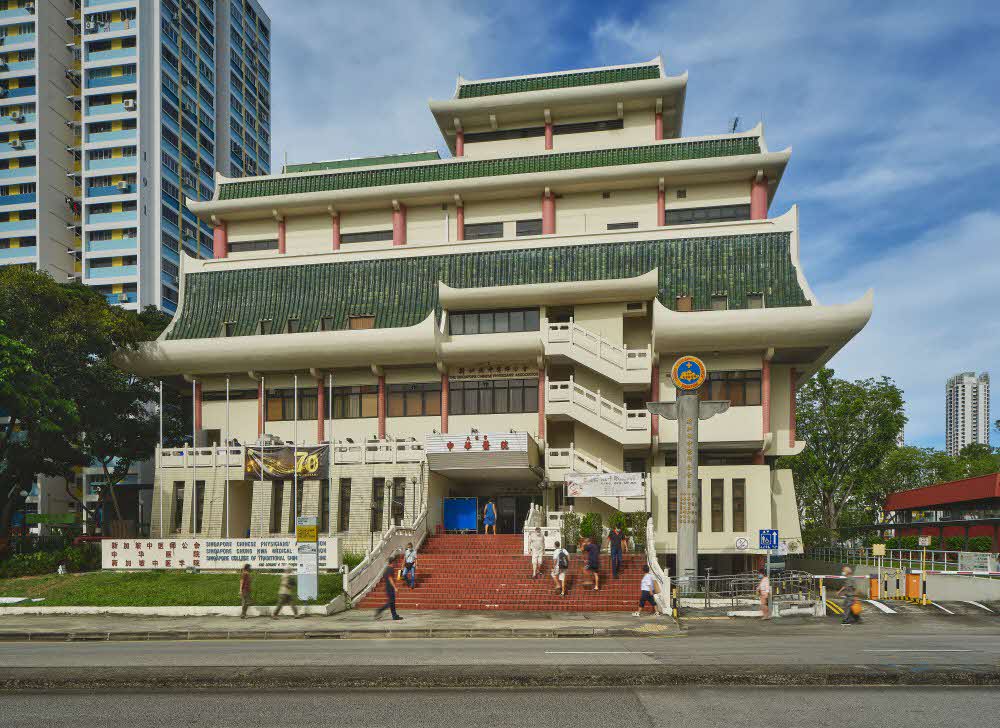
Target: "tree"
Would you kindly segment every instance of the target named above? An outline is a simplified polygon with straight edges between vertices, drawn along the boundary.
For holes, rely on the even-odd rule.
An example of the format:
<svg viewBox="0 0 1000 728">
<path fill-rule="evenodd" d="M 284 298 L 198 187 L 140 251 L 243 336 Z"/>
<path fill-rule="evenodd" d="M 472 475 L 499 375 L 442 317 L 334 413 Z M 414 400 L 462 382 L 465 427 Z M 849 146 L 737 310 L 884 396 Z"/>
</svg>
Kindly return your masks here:
<svg viewBox="0 0 1000 728">
<path fill-rule="evenodd" d="M 803 452 L 793 457 L 783 459 L 783 465 L 792 469 L 796 480 L 800 514 L 804 529 L 817 528 L 831 533 L 841 524 L 847 514 L 853 522 L 878 500 L 876 475 L 890 453 L 897 448 L 897 439 L 906 421 L 902 391 L 887 377 L 848 381 L 835 378 L 833 370 L 824 367 L 800 389 L 797 396 L 797 430 L 808 444 Z"/>
</svg>

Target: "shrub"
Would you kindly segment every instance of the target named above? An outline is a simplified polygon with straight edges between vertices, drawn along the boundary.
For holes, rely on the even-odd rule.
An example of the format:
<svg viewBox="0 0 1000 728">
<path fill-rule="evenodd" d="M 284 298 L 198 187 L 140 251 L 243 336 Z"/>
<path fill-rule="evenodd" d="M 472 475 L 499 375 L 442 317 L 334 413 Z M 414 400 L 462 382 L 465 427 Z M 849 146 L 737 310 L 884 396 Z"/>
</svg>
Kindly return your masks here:
<svg viewBox="0 0 1000 728">
<path fill-rule="evenodd" d="M 976 552 L 990 552 L 992 549 L 992 539 L 988 536 L 977 536 L 969 539 L 969 550 Z"/>
<path fill-rule="evenodd" d="M 898 539 L 899 545 L 897 548 L 904 549 L 915 549 L 920 548 L 919 544 L 919 540 L 917 536 L 903 536 Z"/>
<path fill-rule="evenodd" d="M 346 565 L 349 571 L 353 569 L 365 559 L 366 553 L 359 551 L 345 551 L 342 556 L 343 565 Z"/>
<path fill-rule="evenodd" d="M 580 527 L 580 536 L 593 539 L 600 544 L 603 534 L 603 520 L 600 514 L 596 513 L 588 513 L 583 516 Z"/>
<path fill-rule="evenodd" d="M 612 529 L 616 527 L 620 528 L 623 532 L 627 532 L 627 521 L 626 514 L 616 510 L 609 518 L 609 528 Z"/>
<path fill-rule="evenodd" d="M 637 551 L 641 551 L 645 549 L 646 543 L 646 530 L 649 513 L 644 511 L 623 514 L 626 520 L 626 534 L 630 536 L 633 540 Z"/>
<path fill-rule="evenodd" d="M 575 548 L 581 533 L 581 520 L 579 515 L 573 512 L 563 515 L 562 536 L 562 547 L 569 549 L 570 547 Z"/>
<path fill-rule="evenodd" d="M 100 550 L 96 544 L 85 543 L 78 546 L 71 546 L 55 551 L 38 551 L 28 554 L 18 554 L 0 563 L 0 578 L 49 574 L 57 572 L 59 564 L 65 564 L 67 570 L 73 572 L 89 571 L 99 569 L 101 564 Z"/>
<path fill-rule="evenodd" d="M 954 551 L 960 551 L 965 550 L 965 538 L 960 536 L 953 536 L 945 539 L 945 550 Z"/>
</svg>

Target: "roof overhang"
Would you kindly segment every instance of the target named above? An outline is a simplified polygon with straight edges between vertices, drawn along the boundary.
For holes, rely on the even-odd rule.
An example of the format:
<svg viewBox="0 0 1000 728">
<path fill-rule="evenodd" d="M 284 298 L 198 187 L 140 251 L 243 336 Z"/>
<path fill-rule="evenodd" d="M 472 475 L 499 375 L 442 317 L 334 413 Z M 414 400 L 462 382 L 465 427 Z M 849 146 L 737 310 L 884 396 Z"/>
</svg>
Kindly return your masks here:
<svg viewBox="0 0 1000 728">
<path fill-rule="evenodd" d="M 453 288 L 442 282 L 438 283 L 439 300 L 443 308 L 450 310 L 470 310 L 500 306 L 562 305 L 640 301 L 647 301 L 656 297 L 658 290 L 658 268 L 632 278 L 547 283 L 522 285 L 469 288 Z"/>
</svg>

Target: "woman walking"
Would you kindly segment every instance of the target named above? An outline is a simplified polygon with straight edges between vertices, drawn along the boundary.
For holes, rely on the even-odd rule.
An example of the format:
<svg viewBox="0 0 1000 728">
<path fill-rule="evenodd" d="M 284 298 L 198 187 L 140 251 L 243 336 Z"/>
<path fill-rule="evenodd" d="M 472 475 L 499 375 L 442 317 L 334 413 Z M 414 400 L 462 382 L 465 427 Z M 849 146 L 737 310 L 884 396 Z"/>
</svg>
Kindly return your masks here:
<svg viewBox="0 0 1000 728">
<path fill-rule="evenodd" d="M 484 530 L 484 534 L 489 534 L 489 530 L 492 526 L 493 531 L 493 535 L 496 535 L 496 507 L 491 497 L 484 508 L 483 516 Z"/>
</svg>

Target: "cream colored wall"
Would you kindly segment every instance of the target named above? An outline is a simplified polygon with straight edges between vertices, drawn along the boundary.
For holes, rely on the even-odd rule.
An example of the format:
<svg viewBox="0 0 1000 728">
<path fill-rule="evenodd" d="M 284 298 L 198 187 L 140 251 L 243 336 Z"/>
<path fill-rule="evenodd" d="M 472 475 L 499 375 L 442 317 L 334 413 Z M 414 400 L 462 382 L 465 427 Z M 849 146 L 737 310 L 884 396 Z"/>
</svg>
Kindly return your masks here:
<svg viewBox="0 0 1000 728">
<path fill-rule="evenodd" d="M 622 222 L 639 222 L 639 229 L 656 227 L 657 218 L 656 209 L 657 191 L 654 185 L 647 189 L 617 190 L 610 191 L 610 197 L 605 199 L 602 192 L 570 193 L 564 195 L 555 201 L 556 213 L 556 233 L 562 234 L 607 233 L 607 224 Z"/>
<path fill-rule="evenodd" d="M 385 380 L 387 384 L 412 383 L 440 382 L 441 378 L 440 374 L 434 366 L 428 366 L 424 367 L 409 367 L 385 368 Z"/>
<path fill-rule="evenodd" d="M 332 250 L 332 221 L 330 215 L 298 215 L 286 217 L 286 254 L 324 253 Z"/>
<path fill-rule="evenodd" d="M 573 446 L 592 457 L 601 458 L 611 469 L 620 471 L 623 466 L 623 449 L 621 445 L 602 434 L 579 422 L 573 422 Z"/>
<path fill-rule="evenodd" d="M 392 229 L 392 215 L 391 200 L 387 199 L 379 209 L 353 211 L 341 213 L 341 236 L 352 233 L 380 231 Z M 386 249 L 392 246 L 391 240 L 361 243 L 342 243 L 341 250 L 354 252 Z"/>
<path fill-rule="evenodd" d="M 271 218 L 243 220 L 235 220 L 227 223 L 227 237 L 229 242 L 241 242 L 265 239 L 277 239 L 277 221 Z"/>
<path fill-rule="evenodd" d="M 666 205 L 668 209 L 733 204 L 749 204 L 751 182 L 748 178 L 745 182 L 721 182 L 708 184 L 686 185 L 680 188 L 686 190 L 686 197 L 679 199 L 677 195 L 678 186 L 666 186 Z"/>
<path fill-rule="evenodd" d="M 469 202 L 465 204 L 465 221 L 466 225 L 493 222 L 504 222 L 503 234 L 505 238 L 516 238 L 516 220 L 541 219 L 541 196 L 494 200 L 486 200 Z M 456 223 L 453 222 L 453 229 L 457 230 Z M 457 233 L 452 239 L 457 239 Z"/>
<path fill-rule="evenodd" d="M 623 401 L 623 390 L 621 385 L 593 372 L 585 367 L 581 366 L 577 366 L 574 370 L 573 376 L 576 383 L 585 388 L 593 392 L 598 393 L 604 398 L 620 405 Z"/>
<path fill-rule="evenodd" d="M 617 346 L 622 346 L 624 339 L 624 321 L 623 316 L 625 309 L 625 303 L 609 303 L 605 304 L 589 304 L 574 306 L 574 321 L 585 329 L 604 337 Z"/>
<path fill-rule="evenodd" d="M 770 412 L 773 437 L 773 444 L 769 454 L 779 455 L 794 454 L 789 440 L 790 434 L 791 393 L 790 366 L 782 365 L 771 365 L 771 403 Z"/>
<path fill-rule="evenodd" d="M 398 438 L 413 437 L 420 442 L 424 441 L 425 436 L 436 430 L 440 432 L 441 428 L 441 416 L 433 416 L 393 417 L 386 417 L 386 435 Z"/>
<path fill-rule="evenodd" d="M 538 413 L 515 413 L 513 414 L 489 415 L 449 415 L 449 433 L 469 433 L 474 427 L 483 433 L 497 432 L 502 433 L 513 429 L 517 431 L 524 431 L 538 438 Z"/>
<path fill-rule="evenodd" d="M 635 349 L 640 348 L 644 348 L 650 345 L 652 337 L 651 332 L 651 320 L 648 315 L 641 317 L 625 317 L 623 320 L 623 343 L 626 347 Z"/>
<path fill-rule="evenodd" d="M 792 471 L 787 469 L 772 471 L 771 490 L 772 520 L 773 527 L 779 529 L 779 537 L 783 540 L 796 540 L 801 544 L 801 530 Z"/>
<path fill-rule="evenodd" d="M 231 401 L 229 405 L 229 425 L 230 439 L 236 439 L 245 444 L 256 441 L 257 437 L 257 419 L 258 403 L 256 398 L 248 400 Z M 226 402 L 204 402 L 202 409 L 202 421 L 204 429 L 218 429 L 223 440 L 226 438 Z"/>
<path fill-rule="evenodd" d="M 407 207 L 407 244 L 438 244 L 446 241 L 446 232 L 445 224 L 446 216 L 450 218 L 450 211 L 442 210 L 441 204 L 411 207 Z M 449 227 L 451 223 L 449 219 Z"/>
</svg>

